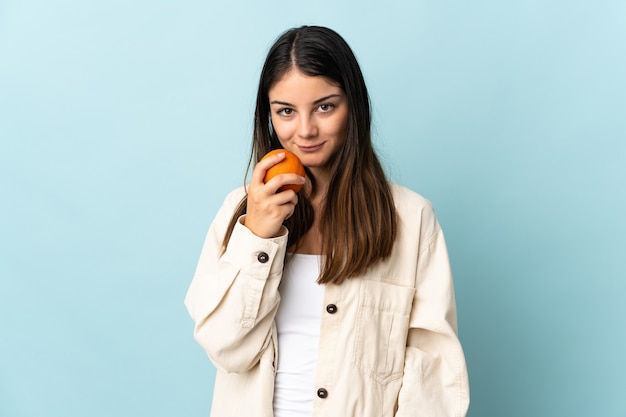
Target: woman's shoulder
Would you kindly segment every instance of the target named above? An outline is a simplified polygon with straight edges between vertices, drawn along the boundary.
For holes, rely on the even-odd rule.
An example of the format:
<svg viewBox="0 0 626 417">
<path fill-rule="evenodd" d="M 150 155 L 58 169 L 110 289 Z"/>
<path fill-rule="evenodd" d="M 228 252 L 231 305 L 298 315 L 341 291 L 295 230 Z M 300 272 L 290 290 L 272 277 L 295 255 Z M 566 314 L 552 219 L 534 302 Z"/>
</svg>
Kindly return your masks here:
<svg viewBox="0 0 626 417">
<path fill-rule="evenodd" d="M 230 191 L 226 196 L 224 200 L 224 205 L 236 207 L 241 201 L 245 196 L 247 191 L 245 186 L 240 186 Z"/>
<path fill-rule="evenodd" d="M 236 210 L 239 204 L 246 195 L 246 188 L 242 186 L 229 191 L 222 201 L 221 205 L 214 219 L 214 223 L 219 224 L 228 224 L 233 214 Z"/>
<path fill-rule="evenodd" d="M 414 211 L 417 209 L 422 209 L 433 210 L 432 203 L 427 199 L 418 193 L 402 185 L 394 183 L 390 183 L 390 186 L 395 203 L 398 210 L 407 209 Z"/>
<path fill-rule="evenodd" d="M 416 192 L 402 185 L 391 183 L 390 185 L 397 213 L 400 220 L 405 227 L 413 225 L 420 229 L 426 229 L 434 231 L 439 228 L 433 205 L 429 200 Z"/>
</svg>

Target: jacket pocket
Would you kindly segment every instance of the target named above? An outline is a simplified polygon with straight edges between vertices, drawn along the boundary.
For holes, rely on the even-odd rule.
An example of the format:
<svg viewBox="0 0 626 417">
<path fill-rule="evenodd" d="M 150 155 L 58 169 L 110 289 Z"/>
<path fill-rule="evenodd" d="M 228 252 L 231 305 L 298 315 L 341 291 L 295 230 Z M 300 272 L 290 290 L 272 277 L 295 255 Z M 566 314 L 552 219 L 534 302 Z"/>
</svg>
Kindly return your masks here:
<svg viewBox="0 0 626 417">
<path fill-rule="evenodd" d="M 386 384 L 393 380 L 401 377 L 403 372 L 410 313 L 415 292 L 414 288 L 400 286 L 385 282 L 367 280 L 363 279 L 361 284 L 356 322 L 353 355 L 354 362 L 362 371 L 381 384 Z"/>
</svg>

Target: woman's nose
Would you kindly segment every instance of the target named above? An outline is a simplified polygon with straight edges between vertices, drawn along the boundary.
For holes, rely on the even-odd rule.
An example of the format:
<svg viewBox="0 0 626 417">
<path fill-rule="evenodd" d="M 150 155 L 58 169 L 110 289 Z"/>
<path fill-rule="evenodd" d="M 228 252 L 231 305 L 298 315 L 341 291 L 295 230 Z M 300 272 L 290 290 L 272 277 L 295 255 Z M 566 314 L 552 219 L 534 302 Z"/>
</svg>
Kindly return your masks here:
<svg viewBox="0 0 626 417">
<path fill-rule="evenodd" d="M 317 126 L 313 117 L 301 117 L 300 123 L 298 132 L 299 136 L 305 138 L 309 138 L 317 136 L 318 130 Z"/>
</svg>

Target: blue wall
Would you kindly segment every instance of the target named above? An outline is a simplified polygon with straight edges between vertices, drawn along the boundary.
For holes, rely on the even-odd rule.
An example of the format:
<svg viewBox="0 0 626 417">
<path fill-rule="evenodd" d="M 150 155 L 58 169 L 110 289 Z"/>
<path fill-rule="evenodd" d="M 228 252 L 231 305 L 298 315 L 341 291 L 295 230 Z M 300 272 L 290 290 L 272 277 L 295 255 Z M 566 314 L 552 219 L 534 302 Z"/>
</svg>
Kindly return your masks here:
<svg viewBox="0 0 626 417">
<path fill-rule="evenodd" d="M 617 0 L 579 1 L 321 1 L 308 3 L 171 1 L 2 1 L 0 12 L 0 415 L 10 417 L 55 416 L 207 416 L 211 398 L 213 367 L 192 338 L 192 324 L 182 304 L 207 227 L 227 191 L 242 183 L 248 152 L 256 80 L 267 48 L 283 29 L 302 24 L 322 24 L 335 28 L 350 42 L 361 62 L 373 100 L 377 146 L 393 180 L 407 185 L 432 200 L 447 234 L 455 275 L 462 341 L 466 350 L 472 389 L 471 417 L 626 417 L 626 327 L 626 269 L 623 259 L 626 248 L 626 3 Z"/>
</svg>

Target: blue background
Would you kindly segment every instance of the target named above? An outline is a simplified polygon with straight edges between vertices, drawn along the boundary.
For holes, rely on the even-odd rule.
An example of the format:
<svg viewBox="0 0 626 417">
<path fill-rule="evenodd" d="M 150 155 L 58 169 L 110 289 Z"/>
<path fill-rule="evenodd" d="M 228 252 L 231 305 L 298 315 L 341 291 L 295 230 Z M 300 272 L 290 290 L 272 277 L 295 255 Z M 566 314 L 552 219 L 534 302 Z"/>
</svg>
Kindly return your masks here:
<svg viewBox="0 0 626 417">
<path fill-rule="evenodd" d="M 358 1 L 276 2 L 0 0 L 0 416 L 208 416 L 214 369 L 194 339 L 183 301 L 207 228 L 226 192 L 243 183 L 248 154 L 256 82 L 267 49 L 282 30 L 303 24 L 324 24 L 338 30 L 354 48 L 363 69 L 373 102 L 376 144 L 391 178 L 431 199 L 446 233 L 455 274 L 461 338 L 466 352 L 472 388 L 471 417 L 626 416 L 626 268 L 623 260 L 626 249 L 626 2 L 617 0 L 575 1 Z"/>
</svg>

